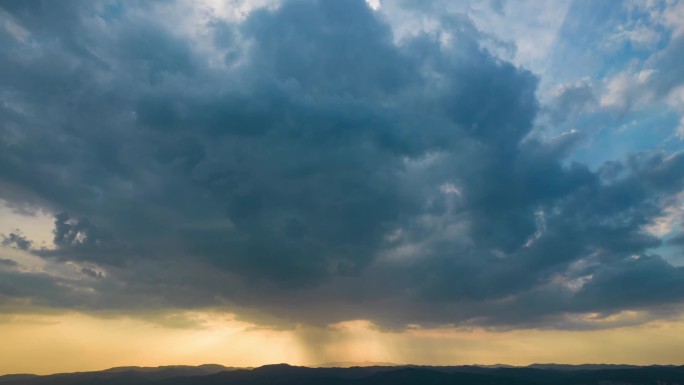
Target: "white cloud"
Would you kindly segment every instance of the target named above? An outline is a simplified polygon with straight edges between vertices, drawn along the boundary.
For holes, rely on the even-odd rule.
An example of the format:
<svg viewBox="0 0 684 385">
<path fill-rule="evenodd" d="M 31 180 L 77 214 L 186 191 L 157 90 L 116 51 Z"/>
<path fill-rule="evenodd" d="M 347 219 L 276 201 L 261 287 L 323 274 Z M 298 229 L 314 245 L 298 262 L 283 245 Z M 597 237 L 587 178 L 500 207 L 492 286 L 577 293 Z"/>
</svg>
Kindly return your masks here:
<svg viewBox="0 0 684 385">
<path fill-rule="evenodd" d="M 600 106 L 606 108 L 619 108 L 621 109 L 630 107 L 634 105 L 642 105 L 647 103 L 653 99 L 652 92 L 646 86 L 654 71 L 649 69 L 636 72 L 631 72 L 628 70 L 621 72 L 611 78 L 605 80 L 605 90 L 600 99 Z"/>
<path fill-rule="evenodd" d="M 684 140 L 684 85 L 680 85 L 673 88 L 668 94 L 665 99 L 665 102 L 672 108 L 680 114 L 680 118 L 679 123 L 675 131 L 675 134 L 679 139 Z"/>
<path fill-rule="evenodd" d="M 381 8 L 381 4 L 380 0 L 366 0 L 366 3 L 375 11 L 376 11 Z"/>
<path fill-rule="evenodd" d="M 671 233 L 681 222 L 684 217 L 684 191 L 675 197 L 663 211 L 663 215 L 655 218 L 649 224 L 644 227 L 645 232 L 658 237 L 663 237 Z"/>
<path fill-rule="evenodd" d="M 471 16 L 479 29 L 503 41 L 509 41 L 514 43 L 516 47 L 514 55 L 510 58 L 517 64 L 526 67 L 539 74 L 544 73 L 558 32 L 563 24 L 567 12 L 570 6 L 571 2 L 543 1 L 517 1 L 505 3 L 501 12 L 494 12 L 490 9 L 485 9 L 481 3 L 472 3 L 471 8 Z"/>
<path fill-rule="evenodd" d="M 458 196 L 462 196 L 462 191 L 460 187 L 455 185 L 451 183 L 446 183 L 440 186 L 440 191 L 445 194 L 454 194 Z"/>
<path fill-rule="evenodd" d="M 668 9 L 667 11 L 663 13 L 663 21 L 666 26 L 672 29 L 673 37 L 678 37 L 684 35 L 684 2 L 678 2 L 675 6 Z"/>
<path fill-rule="evenodd" d="M 0 24 L 18 41 L 25 44 L 30 36 L 29 32 L 15 21 L 12 17 L 5 12 L 0 12 Z"/>
</svg>

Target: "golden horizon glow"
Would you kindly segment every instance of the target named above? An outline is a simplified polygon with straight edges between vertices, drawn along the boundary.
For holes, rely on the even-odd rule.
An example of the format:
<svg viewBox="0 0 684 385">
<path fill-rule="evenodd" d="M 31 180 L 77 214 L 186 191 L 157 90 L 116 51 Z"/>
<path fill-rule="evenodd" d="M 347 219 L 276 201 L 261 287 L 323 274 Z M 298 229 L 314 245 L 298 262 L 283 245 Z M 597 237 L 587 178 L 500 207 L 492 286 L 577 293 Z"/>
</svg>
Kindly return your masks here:
<svg viewBox="0 0 684 385">
<path fill-rule="evenodd" d="M 573 364 L 591 363 L 652 364 L 684 364 L 684 320 L 656 321 L 641 325 L 604 330 L 570 331 L 528 329 L 505 331 L 491 331 L 480 328 L 465 330 L 453 328 L 411 329 L 404 331 L 380 331 L 371 322 L 363 320 L 341 322 L 324 328 L 304 326 L 289 330 L 265 329 L 249 323 L 236 320 L 233 315 L 208 312 L 185 312 L 177 316 L 195 320 L 184 327 L 173 326 L 173 322 L 161 322 L 129 317 L 97 317 L 80 313 L 19 315 L 4 318 L 0 326 L 3 342 L 0 346 L 0 374 L 21 373 L 48 374 L 52 373 L 101 370 L 118 366 L 145 366 L 219 364 L 227 366 L 250 367 L 276 363 L 287 363 L 295 365 L 313 365 L 329 362 L 352 361 L 392 362 L 398 364 L 441 365 L 498 364 L 525 365 L 537 362 L 553 362 Z"/>
</svg>

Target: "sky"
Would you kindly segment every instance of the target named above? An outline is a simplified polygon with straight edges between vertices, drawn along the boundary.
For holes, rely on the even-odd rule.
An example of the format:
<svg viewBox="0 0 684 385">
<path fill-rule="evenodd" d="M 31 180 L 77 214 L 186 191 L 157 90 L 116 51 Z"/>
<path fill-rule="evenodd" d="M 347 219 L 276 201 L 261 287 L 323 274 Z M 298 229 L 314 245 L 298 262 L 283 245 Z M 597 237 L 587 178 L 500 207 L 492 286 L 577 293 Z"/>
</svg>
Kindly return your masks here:
<svg viewBox="0 0 684 385">
<path fill-rule="evenodd" d="M 119 365 L 220 364 L 245 367 L 281 362 L 307 366 L 332 361 L 374 361 L 441 365 L 550 362 L 577 363 L 684 364 L 684 51 L 684 0 L 601 1 L 579 0 L 463 1 L 373 0 L 29 1 L 0 1 L 0 340 L 0 374 L 96 370 Z"/>
</svg>

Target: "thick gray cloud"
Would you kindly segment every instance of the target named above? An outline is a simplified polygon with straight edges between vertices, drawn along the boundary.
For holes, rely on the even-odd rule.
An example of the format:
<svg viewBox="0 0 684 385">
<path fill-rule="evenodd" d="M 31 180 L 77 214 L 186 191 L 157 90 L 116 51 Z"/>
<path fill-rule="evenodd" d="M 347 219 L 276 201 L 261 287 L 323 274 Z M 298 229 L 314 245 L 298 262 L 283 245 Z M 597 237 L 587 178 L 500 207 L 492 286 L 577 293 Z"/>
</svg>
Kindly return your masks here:
<svg viewBox="0 0 684 385">
<path fill-rule="evenodd" d="M 674 237 L 668 241 L 668 244 L 683 246 L 684 246 L 684 234 L 680 234 L 680 235 Z"/>
<path fill-rule="evenodd" d="M 15 233 L 11 233 L 8 235 L 0 234 L 0 237 L 4 238 L 0 244 L 4 246 L 13 246 L 21 250 L 29 250 L 32 245 L 32 241 L 28 240 L 25 236 Z"/>
<path fill-rule="evenodd" d="M 274 9 L 255 10 L 240 24 L 212 18 L 203 43 L 212 46 L 208 54 L 195 39 L 154 17 L 174 4 L 156 3 L 4 1 L 2 17 L 24 30 L 0 30 L 0 92 L 5 102 L 0 107 L 0 197 L 15 205 L 33 204 L 55 212 L 54 248 L 31 250 L 50 261 L 79 263 L 81 278 L 65 281 L 38 274 L 3 273 L 2 298 L 27 297 L 40 304 L 88 309 L 154 307 L 239 306 L 293 321 L 323 323 L 366 317 L 382 325 L 470 323 L 540 325 L 568 312 L 606 313 L 676 304 L 684 300 L 684 272 L 653 253 L 662 242 L 643 228 L 664 213 L 663 202 L 684 189 L 684 153 L 645 152 L 608 163 L 598 170 L 565 160 L 577 139 L 572 133 L 544 142 L 529 136 L 540 108 L 535 95 L 538 79 L 529 72 L 497 59 L 479 47 L 480 33 L 464 18 L 443 18 L 440 33 L 426 32 L 395 42 L 391 28 L 362 1 L 289 1 Z M 580 87 L 572 98 L 590 99 Z"/>
<path fill-rule="evenodd" d="M 19 264 L 15 261 L 10 259 L 0 259 L 0 265 L 13 268 L 17 266 Z"/>
</svg>

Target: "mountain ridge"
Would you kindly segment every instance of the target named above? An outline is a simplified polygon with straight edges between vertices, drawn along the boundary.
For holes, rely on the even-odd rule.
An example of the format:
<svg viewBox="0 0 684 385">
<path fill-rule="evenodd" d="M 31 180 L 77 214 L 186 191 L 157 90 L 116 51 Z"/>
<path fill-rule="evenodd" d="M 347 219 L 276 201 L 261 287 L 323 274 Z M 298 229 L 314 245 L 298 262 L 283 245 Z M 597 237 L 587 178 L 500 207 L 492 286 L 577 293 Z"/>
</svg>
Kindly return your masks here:
<svg viewBox="0 0 684 385">
<path fill-rule="evenodd" d="M 91 372 L 63 373 L 49 375 L 13 374 L 0 376 L 0 384 L 5 385 L 224 385 L 404 385 L 412 384 L 431 385 L 549 385 L 625 385 L 684 385 L 684 366 L 668 365 L 641 366 L 612 364 L 587 364 L 579 365 L 557 364 L 534 364 L 523 367 L 514 367 L 507 365 L 480 366 L 476 365 L 448 366 L 406 365 L 384 366 L 318 367 L 296 366 L 282 363 L 250 368 L 237 368 L 214 364 L 194 366 L 177 365 L 154 367 L 122 366 Z"/>
</svg>

